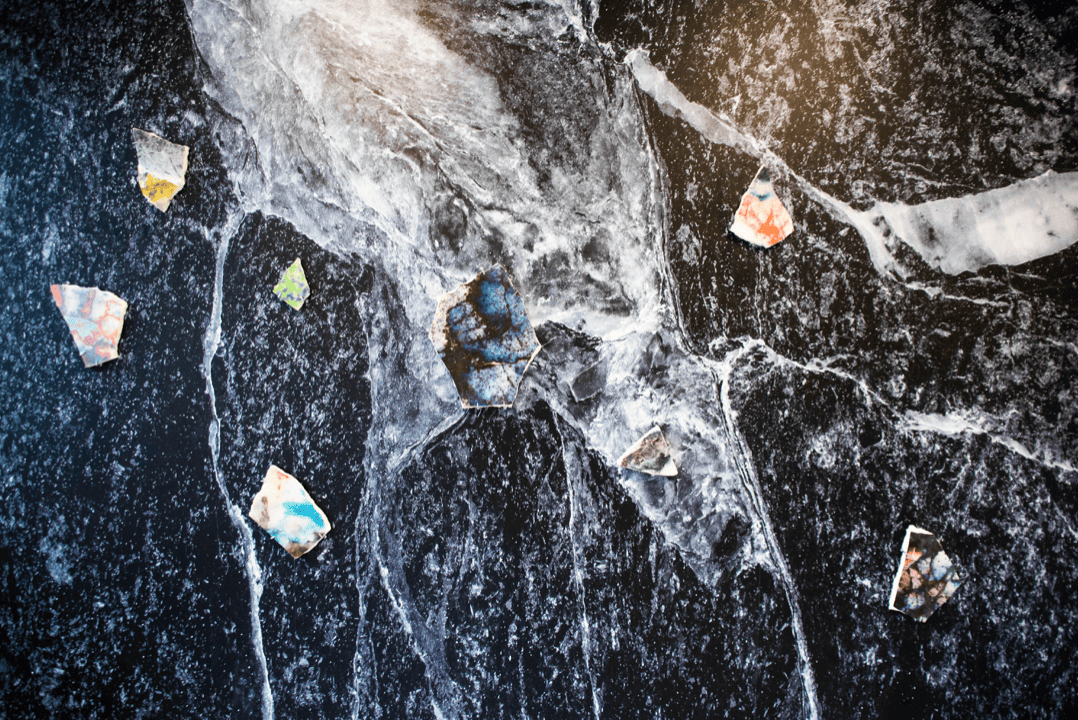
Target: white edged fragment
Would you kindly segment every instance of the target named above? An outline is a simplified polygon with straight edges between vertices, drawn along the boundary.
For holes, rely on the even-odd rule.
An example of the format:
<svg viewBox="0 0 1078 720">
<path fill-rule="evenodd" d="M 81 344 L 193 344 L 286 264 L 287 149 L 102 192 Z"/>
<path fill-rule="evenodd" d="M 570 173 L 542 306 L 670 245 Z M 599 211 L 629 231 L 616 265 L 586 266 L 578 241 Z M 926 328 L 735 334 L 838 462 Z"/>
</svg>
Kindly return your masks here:
<svg viewBox="0 0 1078 720">
<path fill-rule="evenodd" d="M 902 547 L 902 554 L 889 599 L 889 609 L 903 613 L 923 623 L 942 605 L 953 596 L 962 579 L 937 538 L 932 533 L 912 525 L 908 525 Z"/>
<path fill-rule="evenodd" d="M 271 465 L 265 477 L 261 488 L 252 501 L 249 517 L 265 530 L 296 559 L 315 547 L 331 529 L 328 518 L 316 504 L 299 481 L 276 466 Z"/>
<path fill-rule="evenodd" d="M 541 347 L 530 321 L 524 302 L 513 286 L 506 270 L 498 264 L 442 295 L 428 334 L 436 352 L 440 356 L 455 384 L 463 408 L 511 407 L 524 374 Z"/>
<path fill-rule="evenodd" d="M 776 194 L 771 180 L 770 173 L 766 166 L 762 166 L 743 196 L 730 228 L 730 232 L 748 242 L 761 247 L 770 247 L 780 242 L 792 233 L 794 228 L 790 215 Z"/>
<path fill-rule="evenodd" d="M 53 299 L 67 324 L 85 366 L 92 367 L 118 358 L 118 346 L 128 305 L 126 301 L 112 293 L 95 287 L 90 288 L 66 284 L 55 284 L 50 286 Z"/>
<path fill-rule="evenodd" d="M 130 132 L 138 157 L 138 183 L 143 194 L 153 205 L 162 211 L 167 210 L 172 198 L 184 187 L 187 167 L 189 150 L 187 146 L 170 142 L 159 136 L 133 127 Z"/>
<path fill-rule="evenodd" d="M 619 458 L 618 463 L 621 467 L 648 474 L 669 477 L 677 476 L 678 471 L 672 457 L 673 451 L 660 428 L 654 427 L 638 440 Z"/>
</svg>

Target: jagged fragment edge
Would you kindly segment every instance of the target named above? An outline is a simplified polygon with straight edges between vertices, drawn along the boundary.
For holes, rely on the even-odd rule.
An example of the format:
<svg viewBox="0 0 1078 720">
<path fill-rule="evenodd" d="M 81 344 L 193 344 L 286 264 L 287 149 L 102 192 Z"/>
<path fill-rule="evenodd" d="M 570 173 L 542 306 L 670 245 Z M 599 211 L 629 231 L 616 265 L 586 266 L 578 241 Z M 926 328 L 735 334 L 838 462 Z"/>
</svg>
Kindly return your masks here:
<svg viewBox="0 0 1078 720">
<path fill-rule="evenodd" d="M 666 462 L 660 471 L 654 475 L 666 477 L 676 477 L 678 473 L 678 469 L 673 459 L 673 450 L 661 429 L 657 426 L 652 426 L 654 427 L 636 440 L 622 455 L 617 461 L 618 466 L 637 472 L 643 472 L 646 474 L 652 474 L 627 466 L 626 461 L 633 453 L 641 448 L 644 440 L 654 432 L 658 432 L 662 441 L 670 451 Z M 667 471 L 672 468 L 672 472 Z"/>
<path fill-rule="evenodd" d="M 121 356 L 119 352 L 119 344 L 127 312 L 130 306 L 129 302 L 114 293 L 95 286 L 90 287 L 66 283 L 52 283 L 50 287 L 50 293 L 60 315 L 83 364 L 85 368 L 97 367 L 119 359 Z M 94 362 L 89 362 L 87 356 L 79 347 L 79 342 L 74 338 L 75 332 L 68 318 L 63 312 L 63 289 L 71 287 L 80 290 L 89 290 L 109 296 L 122 304 L 122 315 L 119 319 L 120 328 L 116 338 L 115 349 L 115 356 L 98 360 Z"/>
<path fill-rule="evenodd" d="M 893 583 L 888 605 L 888 610 L 895 611 L 907 616 L 912 617 L 905 611 L 894 604 L 900 587 L 900 583 L 911 535 L 915 532 L 931 536 L 940 542 L 941 551 L 950 561 L 950 557 L 943 548 L 938 536 L 929 531 L 911 524 L 907 528 L 900 553 L 899 564 Z M 926 622 L 935 611 L 942 607 L 943 603 L 939 603 L 930 614 L 920 618 L 912 618 L 918 622 Z M 950 600 L 949 596 L 944 603 Z"/>
<path fill-rule="evenodd" d="M 270 535 L 271 539 L 294 559 L 298 559 L 318 546 L 332 530 L 333 526 L 326 514 L 310 494 L 306 487 L 299 479 L 272 463 L 263 478 L 262 484 L 252 499 L 248 517 L 265 532 Z M 255 506 L 265 487 L 266 482 L 274 470 L 295 482 L 300 488 L 306 498 L 315 509 L 325 523 L 326 529 L 322 536 L 297 555 L 286 547 L 264 526 L 260 523 L 255 513 Z"/>
<path fill-rule="evenodd" d="M 173 199 L 186 185 L 186 173 L 188 169 L 190 147 L 181 143 L 175 143 L 157 134 L 135 127 L 131 127 L 131 138 L 136 150 L 137 164 L 136 178 L 141 192 L 147 201 L 162 212 L 166 212 Z M 163 175 L 159 178 L 173 185 L 175 189 L 170 197 L 163 197 L 155 201 L 146 195 L 142 179 L 143 172 L 149 177 L 149 169 L 142 163 L 142 156 L 139 150 L 139 141 L 135 140 L 136 132 L 148 137 L 179 148 L 183 148 L 182 159 L 182 164 L 179 177 L 174 179 Z"/>
<path fill-rule="evenodd" d="M 305 271 L 302 265 L 301 258 L 297 257 L 282 273 L 277 283 L 274 285 L 272 291 L 276 297 L 294 310 L 299 311 L 312 294 L 309 281 L 307 279 Z M 299 307 L 293 306 L 278 292 L 278 288 L 282 286 L 290 270 L 297 265 L 299 266 L 299 270 L 303 277 L 303 281 L 307 288 L 307 296 L 299 300 Z M 281 293 L 285 291 L 283 287 Z"/>
<path fill-rule="evenodd" d="M 928 532 L 911 524 L 907 527 L 901 549 L 898 567 L 897 571 L 893 580 L 888 609 L 905 614 L 905 612 L 896 606 L 895 603 L 900 586 L 901 577 L 905 564 L 905 560 L 911 535 L 913 532 L 926 533 Z"/>
<path fill-rule="evenodd" d="M 769 248 L 782 242 L 793 234 L 796 230 L 796 225 L 790 212 L 775 189 L 770 169 L 766 164 L 762 164 L 746 188 L 740 196 L 733 218 L 727 231 L 743 241 L 758 247 Z M 735 231 L 735 227 L 739 221 L 738 214 L 746 197 L 751 194 L 751 189 L 764 170 L 768 173 L 768 182 L 772 188 L 772 194 L 790 221 L 791 229 L 784 237 L 770 244 L 761 244 L 749 238 L 744 237 Z M 753 235 L 757 234 L 758 230 L 751 230 Z"/>
</svg>

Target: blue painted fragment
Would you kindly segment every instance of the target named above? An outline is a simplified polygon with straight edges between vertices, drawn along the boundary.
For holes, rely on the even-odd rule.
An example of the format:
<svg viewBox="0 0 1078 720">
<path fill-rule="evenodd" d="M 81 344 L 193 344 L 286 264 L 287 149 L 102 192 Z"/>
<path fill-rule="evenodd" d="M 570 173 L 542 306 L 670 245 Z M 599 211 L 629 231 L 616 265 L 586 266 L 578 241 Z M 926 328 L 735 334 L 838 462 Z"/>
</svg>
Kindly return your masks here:
<svg viewBox="0 0 1078 720">
<path fill-rule="evenodd" d="M 331 529 L 328 519 L 297 479 L 272 464 L 265 477 L 260 491 L 253 500 L 249 515 L 294 557 L 299 557 L 313 548 Z"/>
<path fill-rule="evenodd" d="M 497 265 L 441 297 L 430 331 L 431 341 L 453 378 L 464 408 L 512 406 L 522 376 L 540 348 L 522 299 L 515 290 L 504 268 Z"/>
</svg>

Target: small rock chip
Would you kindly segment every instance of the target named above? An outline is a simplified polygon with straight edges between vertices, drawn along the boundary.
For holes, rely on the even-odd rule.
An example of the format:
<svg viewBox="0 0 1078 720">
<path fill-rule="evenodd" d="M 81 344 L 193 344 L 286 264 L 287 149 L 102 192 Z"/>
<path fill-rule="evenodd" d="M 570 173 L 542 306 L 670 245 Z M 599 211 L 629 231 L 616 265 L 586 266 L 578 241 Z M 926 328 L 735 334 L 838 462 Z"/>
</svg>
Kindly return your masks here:
<svg viewBox="0 0 1078 720">
<path fill-rule="evenodd" d="M 730 232 L 743 240 L 762 247 L 769 247 L 778 243 L 792 233 L 794 229 L 791 217 L 775 193 L 770 177 L 770 173 L 766 167 L 761 167 L 746 193 L 742 196 L 740 205 L 734 216 Z"/>
<path fill-rule="evenodd" d="M 619 465 L 628 469 L 644 473 L 669 477 L 674 477 L 679 472 L 672 458 L 672 449 L 659 427 L 654 427 L 629 448 L 618 461 Z"/>
<path fill-rule="evenodd" d="M 903 613 L 922 623 L 953 595 L 962 580 L 937 538 L 926 530 L 910 525 L 907 529 L 902 548 L 902 557 L 894 580 L 888 608 Z"/>
<path fill-rule="evenodd" d="M 433 345 L 449 371 L 465 408 L 494 407 L 508 407 L 513 404 L 523 374 L 541 348 L 531 324 L 522 299 L 515 290 L 505 270 L 497 265 L 441 297 L 429 334 Z"/>
<path fill-rule="evenodd" d="M 299 310 L 310 295 L 310 289 L 300 259 L 298 258 L 285 270 L 280 280 L 273 289 L 274 293 L 282 300 L 294 309 Z"/>
<path fill-rule="evenodd" d="M 173 197 L 184 186 L 188 160 L 189 147 L 183 145 L 172 143 L 154 134 L 132 127 L 131 134 L 138 158 L 138 183 L 143 194 L 153 205 L 162 211 L 166 211 Z"/>
</svg>

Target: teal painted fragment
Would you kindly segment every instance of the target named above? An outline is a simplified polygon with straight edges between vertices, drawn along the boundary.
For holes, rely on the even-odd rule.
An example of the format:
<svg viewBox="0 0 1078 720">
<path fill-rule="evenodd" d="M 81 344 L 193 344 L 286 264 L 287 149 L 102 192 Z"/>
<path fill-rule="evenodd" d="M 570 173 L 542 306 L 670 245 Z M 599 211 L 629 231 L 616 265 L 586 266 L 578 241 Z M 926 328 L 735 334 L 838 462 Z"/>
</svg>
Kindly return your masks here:
<svg viewBox="0 0 1078 720">
<path fill-rule="evenodd" d="M 321 509 L 317 506 L 299 481 L 272 464 L 263 481 L 262 488 L 253 500 L 249 516 L 264 529 L 294 557 L 298 558 L 319 543 L 331 529 L 330 523 Z"/>
</svg>

